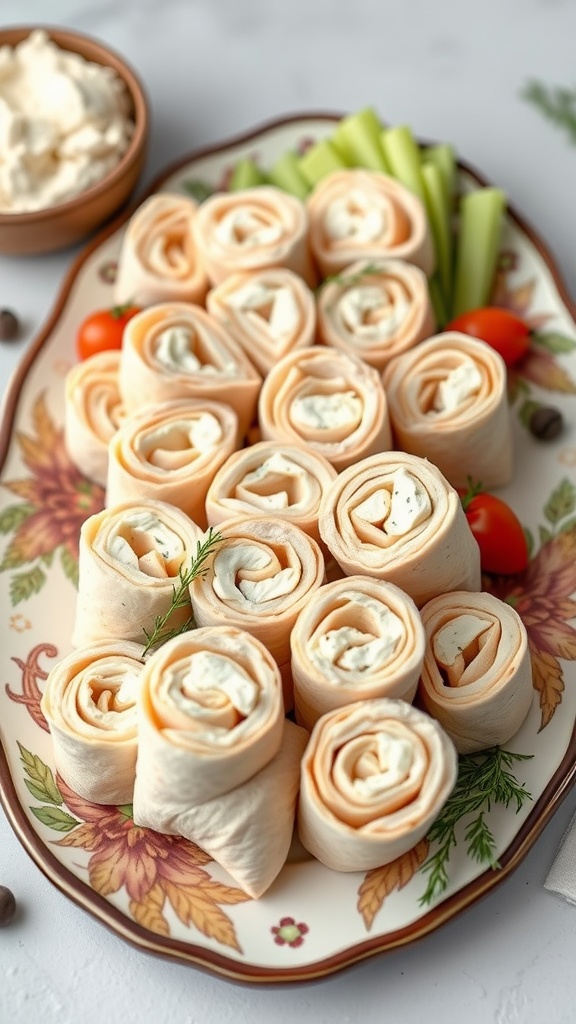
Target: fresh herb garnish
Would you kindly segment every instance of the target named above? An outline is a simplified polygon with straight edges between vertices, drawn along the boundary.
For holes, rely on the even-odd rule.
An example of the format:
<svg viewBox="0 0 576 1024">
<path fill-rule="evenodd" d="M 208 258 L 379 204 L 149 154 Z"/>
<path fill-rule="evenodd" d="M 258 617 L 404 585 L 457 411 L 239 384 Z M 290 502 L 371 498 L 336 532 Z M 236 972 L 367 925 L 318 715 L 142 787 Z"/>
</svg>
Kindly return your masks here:
<svg viewBox="0 0 576 1024">
<path fill-rule="evenodd" d="M 351 287 L 366 277 L 374 276 L 382 273 L 382 267 L 381 263 L 367 262 L 363 267 L 354 273 L 350 273 L 346 271 L 327 275 L 318 286 L 316 290 L 318 292 L 330 283 L 340 284 Z"/>
<path fill-rule="evenodd" d="M 166 613 L 160 616 L 156 616 L 153 629 L 149 631 L 144 628 L 144 632 L 147 642 L 143 652 L 143 657 L 153 648 L 157 647 L 176 636 L 194 627 L 194 618 L 191 614 L 185 622 L 176 627 L 170 627 L 169 622 L 173 613 L 189 604 L 189 586 L 196 578 L 205 576 L 209 568 L 206 564 L 207 560 L 213 552 L 218 543 L 222 540 L 221 534 L 210 527 L 204 539 L 197 542 L 196 553 L 190 565 L 186 570 L 182 565 L 178 572 L 178 582 L 173 585 L 173 594 L 170 606 Z"/>
<path fill-rule="evenodd" d="M 198 179 L 191 179 L 183 181 L 182 185 L 183 189 L 194 198 L 197 202 L 202 203 L 213 194 L 214 189 L 202 180 Z"/>
<path fill-rule="evenodd" d="M 566 131 L 572 144 L 576 144 L 576 89 L 569 89 L 561 87 L 548 87 L 536 80 L 531 80 L 525 87 L 521 93 L 521 97 L 536 106 L 545 117 Z"/>
<path fill-rule="evenodd" d="M 509 751 L 496 746 L 482 752 L 460 756 L 457 782 L 440 815 L 432 825 L 427 835 L 429 842 L 438 844 L 437 848 L 421 867 L 428 875 L 428 886 L 419 901 L 421 905 L 428 905 L 447 888 L 449 880 L 447 868 L 452 849 L 457 845 L 456 826 L 464 818 L 474 815 L 465 825 L 464 837 L 467 844 L 467 853 L 474 860 L 495 869 L 501 867 L 495 855 L 496 844 L 494 836 L 485 818 L 492 805 L 500 804 L 508 808 L 512 803 L 517 814 L 526 800 L 532 800 L 531 794 L 517 780 L 511 770 L 514 763 L 531 759 L 533 755 L 525 755 Z"/>
</svg>

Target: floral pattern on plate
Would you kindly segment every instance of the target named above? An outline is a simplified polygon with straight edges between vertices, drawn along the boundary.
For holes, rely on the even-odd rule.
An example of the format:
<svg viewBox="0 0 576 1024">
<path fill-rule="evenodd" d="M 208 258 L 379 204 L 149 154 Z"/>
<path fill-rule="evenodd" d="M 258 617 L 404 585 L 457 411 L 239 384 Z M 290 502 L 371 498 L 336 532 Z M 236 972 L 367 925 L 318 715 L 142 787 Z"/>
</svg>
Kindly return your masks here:
<svg viewBox="0 0 576 1024">
<path fill-rule="evenodd" d="M 71 897 L 138 946 L 242 980 L 286 982 L 319 976 L 422 936 L 471 903 L 517 865 L 560 802 L 576 769 L 572 752 L 576 702 L 576 635 L 572 624 L 576 613 L 576 490 L 566 477 L 568 454 L 576 449 L 572 407 L 576 373 L 576 327 L 561 281 L 541 242 L 511 213 L 507 216 L 494 301 L 524 315 L 539 336 L 512 383 L 511 396 L 515 404 L 516 478 L 501 494 L 515 507 L 531 538 L 532 560 L 522 576 L 486 579 L 486 588 L 513 604 L 528 626 L 538 699 L 510 747 L 523 757 L 522 779 L 533 798 L 515 815 L 514 808 L 492 807 L 488 815 L 502 872 L 487 871 L 467 855 L 461 821 L 444 894 L 429 906 L 423 906 L 424 866 L 435 848 L 428 838 L 395 863 L 363 875 L 330 872 L 294 844 L 289 860 L 273 887 L 259 901 L 249 900 L 195 844 L 134 827 L 129 808 L 101 807 L 82 801 L 58 776 L 39 700 L 51 661 L 68 653 L 76 592 L 78 530 L 83 519 L 103 506 L 103 490 L 86 482 L 70 464 L 63 447 L 63 371 L 74 359 L 73 340 L 80 321 L 93 309 L 109 305 L 122 228 L 109 228 L 79 259 L 48 327 L 14 382 L 6 408 L 0 484 L 0 618 L 8 639 L 0 653 L 3 685 L 0 690 L 0 796 L 20 839 L 43 870 Z M 329 134 L 334 121 L 324 117 L 286 119 L 199 157 L 189 157 L 155 184 L 158 189 L 183 191 L 192 179 L 216 188 L 239 158 L 256 153 L 266 166 L 287 150 Z M 527 401 L 549 400 L 550 391 L 565 414 L 566 430 L 555 443 L 543 445 L 524 430 L 521 411 Z M 461 177 L 467 188 L 477 180 L 462 166 Z"/>
</svg>

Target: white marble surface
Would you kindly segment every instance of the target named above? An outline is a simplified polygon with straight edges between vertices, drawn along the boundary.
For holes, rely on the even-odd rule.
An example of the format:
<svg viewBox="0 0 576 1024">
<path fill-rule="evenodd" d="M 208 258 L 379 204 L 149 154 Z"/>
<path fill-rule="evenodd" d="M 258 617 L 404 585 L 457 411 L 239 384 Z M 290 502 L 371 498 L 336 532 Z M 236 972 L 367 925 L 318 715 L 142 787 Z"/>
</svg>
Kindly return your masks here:
<svg viewBox="0 0 576 1024">
<path fill-rule="evenodd" d="M 290 4 L 257 0 L 51 0 L 50 23 L 68 25 L 101 37 L 131 60 L 148 87 L 154 118 L 150 153 L 142 189 L 166 163 L 184 153 L 284 113 L 317 110 L 350 111 L 372 103 L 390 123 L 408 122 L 420 137 L 453 141 L 461 155 L 506 189 L 516 208 L 542 233 L 555 254 L 572 294 L 576 294 L 576 263 L 574 259 L 576 147 L 518 96 L 528 78 L 575 87 L 576 6 L 572 0 L 446 0 L 434 5 L 425 0 L 294 0 Z M 428 1021 L 507 1024 L 568 1024 L 576 1019 L 576 910 L 544 890 L 543 881 L 576 804 L 573 794 L 568 797 L 518 870 L 486 898 L 419 944 L 372 960 L 321 982 L 268 989 L 234 985 L 188 967 L 152 958 L 130 947 L 62 896 L 27 858 L 0 811 L 0 883 L 12 887 L 21 909 L 15 922 L 0 932 L 0 1021 L 4 1024 L 101 1024 L 102 1020 L 184 1024 L 274 1021 Z M 22 340 L 0 348 L 0 381 L 3 390 L 12 369 L 45 319 L 75 250 L 44 258 L 0 259 L 0 305 L 16 309 L 24 325 Z M 1 0 L 0 17 L 6 25 L 46 20 L 48 7 L 40 0 Z"/>
</svg>

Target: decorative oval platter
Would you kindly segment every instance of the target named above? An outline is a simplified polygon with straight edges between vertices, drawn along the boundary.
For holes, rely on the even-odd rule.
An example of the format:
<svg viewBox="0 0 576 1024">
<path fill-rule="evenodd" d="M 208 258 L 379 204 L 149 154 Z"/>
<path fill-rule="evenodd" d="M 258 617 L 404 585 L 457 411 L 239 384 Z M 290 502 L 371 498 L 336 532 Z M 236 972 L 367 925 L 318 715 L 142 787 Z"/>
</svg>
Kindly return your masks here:
<svg viewBox="0 0 576 1024">
<path fill-rule="evenodd" d="M 197 965 L 229 978 L 262 983 L 296 981 L 320 977 L 428 934 L 501 882 L 521 861 L 569 789 L 576 771 L 576 487 L 573 481 L 576 464 L 576 331 L 573 308 L 549 252 L 530 228 L 508 208 L 492 301 L 522 315 L 534 331 L 531 350 L 518 372 L 509 376 L 516 453 L 514 483 L 500 492 L 519 515 L 529 537 L 531 556 L 527 571 L 516 577 L 490 577 L 484 585 L 516 608 L 527 626 L 534 672 L 534 701 L 527 719 L 509 745 L 515 779 L 531 793 L 521 806 L 493 804 L 485 817 L 500 867 L 487 869 L 468 852 L 466 816 L 458 822 L 446 866 L 447 888 L 431 897 L 427 891 L 437 840 L 426 838 L 412 852 L 389 866 L 365 873 L 339 874 L 323 867 L 294 842 L 289 860 L 271 889 L 258 901 L 251 900 L 193 843 L 134 827 L 130 808 L 89 804 L 69 789 L 55 771 L 47 725 L 39 706 L 43 683 L 51 666 L 68 652 L 76 597 L 77 541 L 81 521 L 103 506 L 103 490 L 82 477 L 68 460 L 63 443 L 64 375 L 75 359 L 74 340 L 79 323 L 92 310 L 113 305 L 112 288 L 125 217 L 107 229 L 79 257 L 65 281 L 48 324 L 32 346 L 12 382 L 5 405 L 0 444 L 0 626 L 4 637 L 0 654 L 0 790 L 4 809 L 21 843 L 49 879 L 78 904 L 141 949 Z M 220 146 L 187 157 L 164 173 L 151 189 L 192 192 L 224 187 L 231 168 L 246 155 L 267 167 L 289 149 L 298 149 L 333 132 L 334 115 L 310 115 L 281 120 Z M 567 427 L 552 444 L 536 440 L 525 427 L 535 401 L 561 408 Z M 463 189 L 485 184 L 479 175 L 460 163 L 460 179 Z"/>
</svg>

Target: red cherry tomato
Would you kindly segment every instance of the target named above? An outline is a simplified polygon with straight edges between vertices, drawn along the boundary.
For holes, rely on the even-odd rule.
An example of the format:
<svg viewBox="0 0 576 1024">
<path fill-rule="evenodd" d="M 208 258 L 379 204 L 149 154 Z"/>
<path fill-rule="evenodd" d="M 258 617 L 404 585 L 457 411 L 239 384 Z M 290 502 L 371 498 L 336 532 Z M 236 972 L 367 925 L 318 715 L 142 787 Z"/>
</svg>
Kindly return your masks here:
<svg viewBox="0 0 576 1024">
<path fill-rule="evenodd" d="M 104 351 L 121 348 L 124 328 L 127 322 L 140 311 L 140 308 L 131 304 L 94 311 L 83 321 L 77 332 L 76 345 L 79 358 L 83 360 L 94 354 Z"/>
<path fill-rule="evenodd" d="M 494 495 L 484 492 L 472 485 L 467 492 L 459 491 L 468 523 L 480 549 L 482 570 L 491 573 L 511 575 L 521 572 L 527 567 L 529 557 L 526 539 L 521 523 L 509 505 Z"/>
<path fill-rule="evenodd" d="M 524 321 L 508 310 L 495 307 L 485 307 L 466 312 L 446 325 L 445 330 L 458 331 L 483 340 L 501 355 L 507 366 L 512 366 L 520 360 L 527 352 L 530 346 L 530 331 Z"/>
</svg>

